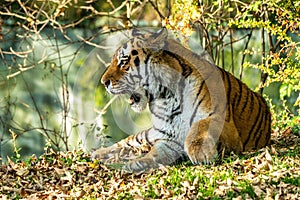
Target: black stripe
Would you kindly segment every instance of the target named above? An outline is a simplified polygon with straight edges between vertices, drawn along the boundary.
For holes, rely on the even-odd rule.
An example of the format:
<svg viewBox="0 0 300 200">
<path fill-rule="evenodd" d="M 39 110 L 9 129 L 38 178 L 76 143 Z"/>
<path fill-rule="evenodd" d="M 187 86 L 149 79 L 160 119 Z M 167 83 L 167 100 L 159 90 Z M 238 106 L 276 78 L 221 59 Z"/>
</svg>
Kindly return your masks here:
<svg viewBox="0 0 300 200">
<path fill-rule="evenodd" d="M 131 148 L 134 148 L 134 146 L 132 146 L 129 142 L 131 141 L 129 141 L 125 144 Z"/>
<path fill-rule="evenodd" d="M 169 116 L 170 120 L 173 120 L 175 116 L 176 116 L 182 113 L 181 107 L 180 103 L 176 108 L 171 111 L 172 113 L 170 117 Z"/>
<path fill-rule="evenodd" d="M 169 118 L 166 116 L 162 114 L 156 113 L 155 113 L 151 111 L 151 115 L 152 114 L 157 118 L 164 121 L 168 121 Z"/>
<path fill-rule="evenodd" d="M 139 74 L 136 75 L 128 74 L 128 76 L 125 76 L 125 79 L 127 82 L 128 83 L 131 85 L 134 85 L 134 79 L 136 78 L 140 80 L 141 78 L 142 80 L 142 76 L 138 75 Z"/>
<path fill-rule="evenodd" d="M 143 43 L 139 40 L 137 40 L 135 44 L 136 45 L 132 45 L 138 47 L 138 49 L 143 47 Z"/>
<path fill-rule="evenodd" d="M 179 90 L 178 92 L 180 96 L 175 99 L 176 101 L 178 104 L 178 105 L 180 108 L 181 113 L 183 108 L 181 105 L 183 105 L 184 95 L 183 91 L 186 86 L 185 84 L 185 80 L 182 76 L 179 82 L 179 87 L 180 85 Z M 177 102 L 178 100 L 180 101 L 178 102 Z"/>
<path fill-rule="evenodd" d="M 142 137 L 143 139 L 142 134 L 143 132 L 140 133 L 135 136 L 136 143 L 137 141 L 141 146 L 142 142 Z M 141 136 L 140 137 L 140 138 L 137 137 Z"/>
<path fill-rule="evenodd" d="M 142 50 L 143 52 L 146 56 L 144 63 L 145 63 L 145 71 L 146 79 L 145 81 L 148 85 L 149 83 L 148 69 L 149 65 L 148 62 L 150 58 L 150 54 L 146 54 L 146 52 L 143 48 Z"/>
<path fill-rule="evenodd" d="M 236 101 L 236 99 L 238 95 L 236 94 L 239 92 L 235 91 L 234 93 L 234 97 L 231 99 L 233 99 L 231 105 L 233 112 L 235 110 L 236 106 L 235 107 Z"/>
<path fill-rule="evenodd" d="M 205 81 L 202 81 L 197 93 L 195 99 L 193 103 L 193 106 L 195 104 L 199 96 L 200 95 L 203 88 L 205 84 Z"/>
<path fill-rule="evenodd" d="M 134 78 L 142 79 L 143 77 L 141 75 L 137 74 L 136 75 L 132 75 L 133 79 Z"/>
<path fill-rule="evenodd" d="M 147 53 L 144 48 L 143 50 L 142 48 L 143 54 L 147 55 L 146 56 L 145 61 L 144 62 L 146 66 L 145 67 L 145 73 L 147 76 L 148 72 L 148 62 L 150 58 L 151 54 L 147 54 Z"/>
<path fill-rule="evenodd" d="M 167 50 L 163 50 L 163 54 L 164 53 L 170 56 L 175 59 L 181 64 L 181 60 L 180 60 L 178 55 L 172 52 Z"/>
<path fill-rule="evenodd" d="M 179 109 L 181 112 L 181 104 L 178 104 L 176 108 L 172 109 L 171 113 L 172 112 L 173 113 L 174 112 L 178 112 Z"/>
<path fill-rule="evenodd" d="M 178 155 L 177 149 L 173 148 L 172 146 L 168 144 L 170 142 L 168 141 L 165 143 L 163 143 L 167 148 L 172 150 L 172 151 L 177 153 Z M 167 153 L 167 155 L 168 155 L 168 154 Z"/>
<path fill-rule="evenodd" d="M 190 77 L 190 75 L 192 72 L 193 71 L 191 67 L 186 64 L 182 63 L 180 63 L 182 67 L 182 74 L 186 79 L 189 75 Z"/>
<path fill-rule="evenodd" d="M 131 58 L 130 54 L 127 58 L 126 63 L 125 61 L 125 65 L 127 65 L 131 59 Z M 128 68 L 130 67 L 129 65 Z"/>
<path fill-rule="evenodd" d="M 254 109 L 255 99 L 259 102 L 260 102 L 260 100 L 257 96 L 257 93 L 255 93 L 251 91 L 250 107 L 250 112 L 249 116 L 253 116 L 252 115 Z"/>
<path fill-rule="evenodd" d="M 190 126 L 191 126 L 195 117 L 199 107 L 202 102 L 206 96 L 206 94 L 204 94 L 202 98 L 203 99 L 200 99 L 197 105 L 194 109 L 193 113 L 190 119 Z"/>
<path fill-rule="evenodd" d="M 137 74 L 141 77 L 140 71 L 141 69 L 142 68 L 138 66 L 137 65 L 135 69 L 137 70 Z"/>
<path fill-rule="evenodd" d="M 133 85 L 134 81 L 133 83 L 133 78 L 132 74 L 128 74 L 128 76 L 124 76 L 124 78 L 125 82 L 131 85 Z"/>
<path fill-rule="evenodd" d="M 134 62 L 135 66 L 139 66 L 140 62 L 140 60 L 138 56 L 134 59 Z"/>
<path fill-rule="evenodd" d="M 162 81 L 160 75 L 156 76 L 156 74 L 154 73 L 152 74 L 154 78 L 156 81 L 154 84 L 161 83 L 162 83 Z M 159 84 L 158 93 L 160 90 L 161 84 L 160 86 Z M 152 84 L 154 83 L 150 83 Z"/>
<path fill-rule="evenodd" d="M 265 112 L 261 114 L 261 117 L 259 121 L 259 125 L 257 127 L 255 132 L 253 133 L 256 134 L 254 138 L 252 139 L 255 139 L 258 134 L 258 138 L 255 140 L 255 148 L 257 148 L 257 142 L 258 144 L 260 137 L 261 139 L 262 134 L 262 130 L 258 133 L 258 129 L 262 129 L 263 128 L 261 127 L 264 121 L 264 115 L 262 115 L 266 113 Z"/>
<path fill-rule="evenodd" d="M 180 147 L 182 149 L 184 149 L 184 144 L 179 142 L 175 140 L 170 140 L 169 138 L 167 139 L 161 139 L 161 141 L 165 141 L 169 143 L 173 143 Z"/>
<path fill-rule="evenodd" d="M 225 84 L 227 81 L 228 85 L 227 92 L 227 96 L 228 112 L 228 119 L 231 119 L 231 112 L 232 112 L 231 108 L 230 104 L 231 106 L 230 98 L 231 98 L 230 94 L 231 96 L 231 88 L 232 90 L 231 85 L 231 83 L 230 76 L 228 72 L 225 72 L 225 73 L 227 80 L 225 83 L 225 79 L 224 82 Z"/>
<path fill-rule="evenodd" d="M 149 96 L 149 102 L 153 102 L 154 98 L 154 95 L 150 93 Z"/>
<path fill-rule="evenodd" d="M 159 129 L 154 126 L 153 127 L 154 130 L 159 132 L 160 133 L 164 135 L 166 135 L 170 138 L 174 137 L 172 136 L 174 135 L 163 130 Z"/>
<path fill-rule="evenodd" d="M 260 102 L 259 100 L 259 108 L 258 113 L 253 119 L 257 120 L 255 122 L 255 124 L 254 122 L 251 128 L 249 134 L 248 132 L 248 136 L 243 145 L 243 151 L 244 151 L 246 146 L 249 142 L 250 138 L 252 135 L 252 134 L 256 134 L 255 133 L 260 126 L 261 126 L 262 122 L 262 116 L 260 106 L 261 108 Z M 257 123 L 258 122 L 260 123 Z"/>
<path fill-rule="evenodd" d="M 167 99 L 169 99 L 173 97 L 174 96 L 172 92 L 173 91 L 170 91 L 167 87 L 160 85 L 159 86 L 159 93 L 158 98 Z"/>
<path fill-rule="evenodd" d="M 234 99 L 236 100 L 233 102 L 235 107 L 238 108 L 241 102 L 240 103 L 241 99 L 241 98 L 243 94 L 242 95 L 243 90 L 242 86 L 243 86 L 241 82 L 239 81 L 237 81 L 237 82 L 239 86 L 239 91 L 235 93 L 238 95 L 238 99 Z"/>
<path fill-rule="evenodd" d="M 182 59 L 180 59 L 180 56 L 172 52 L 165 50 L 163 52 L 175 59 L 176 59 L 182 68 L 182 75 L 186 78 L 193 72 L 192 68 L 185 63 L 184 63 Z"/>
<path fill-rule="evenodd" d="M 162 93 L 161 94 L 162 98 L 166 98 L 170 95 L 167 95 L 170 93 L 168 89 L 169 88 L 163 87 Z"/>
<path fill-rule="evenodd" d="M 266 134 L 267 134 L 266 140 L 266 144 L 264 145 L 267 145 L 270 139 L 271 135 L 271 114 L 268 107 L 267 106 L 267 111 L 268 115 L 266 120 L 268 121 L 268 130 Z"/>
<path fill-rule="evenodd" d="M 171 150 L 173 152 L 177 154 L 175 155 L 173 154 L 171 155 L 167 153 L 165 153 L 165 155 L 170 156 L 174 157 L 172 158 L 177 157 L 175 161 L 174 159 L 174 162 L 181 157 L 181 152 L 180 154 L 176 148 L 172 148 L 174 147 L 170 144 L 169 146 L 169 140 L 168 143 L 164 143 L 166 142 L 162 143 L 167 147 L 160 150 L 162 150 L 166 149 L 166 148 Z M 169 151 L 165 151 L 163 152 L 167 152 Z"/>
<path fill-rule="evenodd" d="M 161 84 L 159 84 L 159 86 L 158 86 L 158 91 L 160 95 L 164 95 L 160 93 L 164 93 L 162 91 L 163 90 L 162 88 L 165 88 Z M 160 82 L 159 82 L 160 83 Z"/>
<path fill-rule="evenodd" d="M 138 161 L 134 162 L 133 161 L 130 168 L 132 169 L 135 168 L 136 170 L 136 167 L 133 167 L 133 164 L 136 164 L 137 165 L 137 169 L 145 169 L 145 167 L 146 166 L 142 165 L 146 163 L 140 161 L 139 159 Z"/>
<path fill-rule="evenodd" d="M 270 116 L 270 112 L 267 106 L 268 105 L 264 105 L 266 106 L 265 111 L 264 122 L 265 122 L 264 124 L 267 128 L 267 130 L 265 130 L 266 128 L 264 128 L 264 129 L 266 135 L 266 139 L 265 137 L 266 140 L 265 145 L 267 145 L 269 141 L 271 133 L 271 126 L 270 122 L 271 122 Z M 255 144 L 257 148 L 258 143 L 261 138 L 262 135 L 260 135 L 260 137 L 256 140 Z"/>
<path fill-rule="evenodd" d="M 244 101 L 245 101 L 242 107 L 241 112 L 239 117 L 241 120 L 242 115 L 243 116 L 245 108 L 247 107 L 248 103 L 249 93 L 252 93 L 252 90 L 251 92 L 248 88 L 246 91 L 246 97 Z"/>
<path fill-rule="evenodd" d="M 179 115 L 183 112 L 179 111 L 177 112 L 172 113 L 170 117 L 169 117 L 171 121 L 173 120 L 175 116 Z"/>
<path fill-rule="evenodd" d="M 257 134 L 256 132 L 256 137 L 253 138 L 254 141 L 255 139 L 254 149 L 257 149 L 258 143 L 260 140 L 262 136 L 263 132 L 262 128 Z"/>
<path fill-rule="evenodd" d="M 152 146 L 153 146 L 153 144 L 149 139 L 149 130 L 148 130 L 144 131 L 144 133 L 146 142 Z"/>
<path fill-rule="evenodd" d="M 260 128 L 261 130 L 256 140 L 255 141 L 255 147 L 256 149 L 261 138 L 264 131 L 264 130 L 261 126 Z M 261 120 L 263 122 L 265 122 L 268 114 L 265 110 L 264 114 L 264 118 L 263 116 Z"/>
<path fill-rule="evenodd" d="M 149 103 L 150 98 L 148 90 L 145 90 L 145 95 L 147 98 Z M 145 84 L 142 86 L 145 87 Z"/>
<path fill-rule="evenodd" d="M 218 68 L 221 73 L 222 78 L 225 83 L 225 79 L 224 74 L 228 73 L 227 72 L 221 68 L 217 67 L 217 70 Z"/>
</svg>

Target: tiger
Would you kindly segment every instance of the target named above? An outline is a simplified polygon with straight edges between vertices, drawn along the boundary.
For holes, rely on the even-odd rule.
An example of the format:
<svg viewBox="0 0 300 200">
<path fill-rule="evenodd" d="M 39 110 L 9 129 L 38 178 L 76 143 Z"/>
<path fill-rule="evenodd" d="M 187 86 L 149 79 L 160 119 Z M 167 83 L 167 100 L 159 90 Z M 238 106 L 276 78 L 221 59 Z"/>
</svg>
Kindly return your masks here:
<svg viewBox="0 0 300 200">
<path fill-rule="evenodd" d="M 271 132 L 271 115 L 270 110 L 264 98 L 258 93 L 251 90 L 240 80 L 204 57 L 183 46 L 179 41 L 168 36 L 168 31 L 164 28 L 157 32 L 145 33 L 133 29 L 131 38 L 117 49 L 112 57 L 111 62 L 101 78 L 101 82 L 109 93 L 113 95 L 125 94 L 129 96 L 129 104 L 134 111 L 140 112 L 148 106 L 152 121 L 152 127 L 130 136 L 108 147 L 97 149 L 91 155 L 93 159 L 106 163 L 113 163 L 120 159 L 127 160 L 121 169 L 131 173 L 141 173 L 164 166 L 171 165 L 182 160 L 189 160 L 193 165 L 210 164 L 214 162 L 222 152 L 233 152 L 237 154 L 262 148 L 269 144 Z M 126 153 L 134 149 L 142 149 L 145 145 L 149 147 L 147 152 L 135 157 L 125 157 Z"/>
</svg>

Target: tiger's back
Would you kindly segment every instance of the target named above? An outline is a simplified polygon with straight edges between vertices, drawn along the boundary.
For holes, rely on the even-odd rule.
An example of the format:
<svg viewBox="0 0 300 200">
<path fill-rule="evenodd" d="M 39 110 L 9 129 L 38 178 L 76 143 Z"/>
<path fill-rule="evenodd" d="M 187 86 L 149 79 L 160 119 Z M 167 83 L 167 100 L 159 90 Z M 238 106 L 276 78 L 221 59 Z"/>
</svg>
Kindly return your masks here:
<svg viewBox="0 0 300 200">
<path fill-rule="evenodd" d="M 153 124 L 152 128 L 131 136 L 110 147 L 98 150 L 92 156 L 105 162 L 114 157 L 120 157 L 120 152 L 124 153 L 134 148 L 140 148 L 142 144 L 146 143 L 151 147 L 149 152 L 141 158 L 129 160 L 123 168 L 129 171 L 139 172 L 162 165 L 168 165 L 183 157 L 188 157 L 194 164 L 209 163 L 214 160 L 220 150 L 225 149 L 239 153 L 243 151 L 260 148 L 267 145 L 270 139 L 271 125 L 271 115 L 265 100 L 258 94 L 252 91 L 243 83 L 232 75 L 185 48 L 174 40 L 166 39 L 165 32 L 161 31 L 160 33 L 147 35 L 138 35 L 126 43 L 116 51 L 111 64 L 102 77 L 101 81 L 109 92 L 113 94 L 129 93 L 131 108 L 136 109 L 145 108 L 145 103 L 149 104 Z"/>
<path fill-rule="evenodd" d="M 213 64 L 206 59 L 204 59 L 198 55 L 187 49 L 177 42 L 173 40 L 168 40 L 168 49 L 181 56 L 182 56 L 195 65 L 197 71 L 201 71 L 202 76 L 208 76 L 212 73 L 208 67 L 217 68 L 222 78 L 226 94 L 227 101 L 225 118 L 226 122 L 233 121 L 236 128 L 239 134 L 242 146 L 238 151 L 247 151 L 264 147 L 269 143 L 271 134 L 271 114 L 268 106 L 264 98 L 259 94 L 250 90 L 247 85 L 223 69 Z M 223 136 L 228 135 L 229 140 L 233 140 L 237 138 L 232 136 L 231 130 L 223 132 Z M 231 141 L 231 143 L 237 143 L 240 141 Z M 202 98 L 202 94 L 196 98 Z M 202 78 L 207 80 L 207 77 Z M 198 83 L 201 85 L 202 81 Z M 212 89 L 218 89 L 213 87 Z"/>
</svg>

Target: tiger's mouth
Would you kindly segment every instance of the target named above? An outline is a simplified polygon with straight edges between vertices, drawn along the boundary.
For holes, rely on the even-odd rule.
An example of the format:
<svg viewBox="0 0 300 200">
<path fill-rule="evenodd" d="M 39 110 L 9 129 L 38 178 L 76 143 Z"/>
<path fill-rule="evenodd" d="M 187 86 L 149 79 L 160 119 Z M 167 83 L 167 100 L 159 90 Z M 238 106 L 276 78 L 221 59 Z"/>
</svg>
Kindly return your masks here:
<svg viewBox="0 0 300 200">
<path fill-rule="evenodd" d="M 129 105 L 131 105 L 139 103 L 141 99 L 141 95 L 137 93 L 132 93 L 128 101 Z"/>
</svg>

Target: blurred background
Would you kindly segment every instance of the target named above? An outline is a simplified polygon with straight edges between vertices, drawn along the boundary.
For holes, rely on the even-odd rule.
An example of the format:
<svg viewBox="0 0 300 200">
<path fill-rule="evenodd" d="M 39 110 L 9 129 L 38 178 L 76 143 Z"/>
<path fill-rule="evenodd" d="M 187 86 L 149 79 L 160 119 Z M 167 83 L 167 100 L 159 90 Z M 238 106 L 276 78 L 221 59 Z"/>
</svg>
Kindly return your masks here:
<svg viewBox="0 0 300 200">
<path fill-rule="evenodd" d="M 156 29 L 164 26 L 171 32 L 186 46 L 197 53 L 205 50 L 213 59 L 216 64 L 230 72 L 247 84 L 250 88 L 263 94 L 268 101 L 273 114 L 273 133 L 280 134 L 288 130 L 299 135 L 300 120 L 299 113 L 300 98 L 299 94 L 300 86 L 300 1 L 261 0 L 257 1 L 243 0 L 205 0 L 201 1 L 187 0 L 103 0 L 99 1 L 93 0 L 3 0 L 0 5 L 0 140 L 0 162 L 5 163 L 8 157 L 17 160 L 22 160 L 33 154 L 40 155 L 49 150 L 63 151 L 81 148 L 88 152 L 93 148 L 108 145 L 152 125 L 147 111 L 140 114 L 134 113 L 128 107 L 125 97 L 112 98 L 99 83 L 100 77 L 108 65 L 115 49 L 128 38 L 128 31 L 133 28 L 151 27 Z"/>
</svg>

